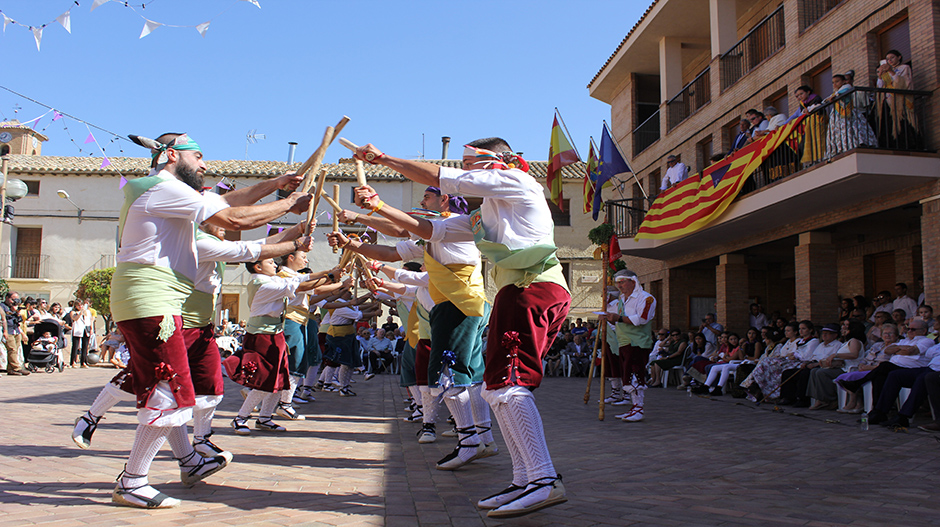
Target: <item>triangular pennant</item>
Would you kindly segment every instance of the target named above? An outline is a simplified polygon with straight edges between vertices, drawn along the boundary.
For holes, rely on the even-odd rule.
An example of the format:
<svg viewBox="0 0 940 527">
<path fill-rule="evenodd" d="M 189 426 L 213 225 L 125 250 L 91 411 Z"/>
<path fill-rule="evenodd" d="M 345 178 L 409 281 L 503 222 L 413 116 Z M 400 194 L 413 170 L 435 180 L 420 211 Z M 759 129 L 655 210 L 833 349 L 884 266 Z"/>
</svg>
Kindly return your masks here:
<svg viewBox="0 0 940 527">
<path fill-rule="evenodd" d="M 4 34 L 6 29 L 6 28 L 9 23 L 13 22 L 14 21 L 7 16 L 8 15 L 3 14 L 4 23 L 3 24 L 3 28 Z"/>
<path fill-rule="evenodd" d="M 92 12 L 98 7 L 110 1 L 111 0 L 95 0 L 92 4 L 90 12 L 91 11 Z"/>
<path fill-rule="evenodd" d="M 260 9 L 261 8 L 260 4 L 258 0 L 244 0 L 242 1 L 246 1 L 254 5 Z"/>
<path fill-rule="evenodd" d="M 119 189 L 123 189 L 123 188 L 128 182 L 128 180 L 122 175 L 120 179 L 119 185 Z"/>
<path fill-rule="evenodd" d="M 104 157 L 102 162 L 100 168 L 104 168 L 111 165 L 111 161 L 106 157 Z"/>
<path fill-rule="evenodd" d="M 714 187 L 718 186 L 722 179 L 727 173 L 731 167 L 730 163 L 715 169 L 710 175 Z"/>
<path fill-rule="evenodd" d="M 209 29 L 210 22 L 205 22 L 196 26 L 196 29 L 200 34 L 204 39 L 206 34 L 208 27 Z"/>
<path fill-rule="evenodd" d="M 37 51 L 39 51 L 42 37 L 43 27 L 32 27 L 31 30 L 34 36 L 35 41 L 37 46 Z"/>
<path fill-rule="evenodd" d="M 271 235 L 272 225 L 270 224 L 266 224 L 266 237 Z"/>
<path fill-rule="evenodd" d="M 84 140 L 84 144 L 92 143 L 95 142 L 95 139 L 92 133 L 90 131 L 85 141 Z"/>
<path fill-rule="evenodd" d="M 59 16 L 55 20 L 63 26 L 68 33 L 71 33 L 70 24 L 70 11 L 66 11 L 66 12 Z"/>
<path fill-rule="evenodd" d="M 230 187 L 223 182 L 225 181 L 220 181 L 216 186 L 226 190 L 230 190 Z"/>
<path fill-rule="evenodd" d="M 327 211 L 326 214 L 327 219 L 328 221 L 332 221 L 332 217 L 331 213 Z"/>
<path fill-rule="evenodd" d="M 31 124 L 31 127 L 35 130 L 37 126 L 39 121 L 40 121 L 41 117 L 34 119 Z"/>
<path fill-rule="evenodd" d="M 59 112 L 54 110 L 54 116 L 52 120 L 54 122 L 59 119 L 63 117 L 63 115 Z"/>
<path fill-rule="evenodd" d="M 145 19 L 145 24 L 139 37 L 141 39 L 148 35 L 153 31 L 163 25 L 160 23 Z"/>
</svg>

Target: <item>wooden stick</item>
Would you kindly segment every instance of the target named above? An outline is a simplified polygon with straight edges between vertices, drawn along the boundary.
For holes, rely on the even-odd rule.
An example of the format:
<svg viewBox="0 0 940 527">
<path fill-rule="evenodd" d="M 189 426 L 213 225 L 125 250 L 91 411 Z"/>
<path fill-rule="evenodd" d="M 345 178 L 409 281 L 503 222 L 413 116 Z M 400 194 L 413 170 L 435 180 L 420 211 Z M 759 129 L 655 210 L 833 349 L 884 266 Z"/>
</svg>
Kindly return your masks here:
<svg viewBox="0 0 940 527">
<path fill-rule="evenodd" d="M 311 201 L 308 207 L 307 223 L 305 231 L 306 235 L 310 235 L 315 224 L 316 220 L 316 212 L 325 181 L 326 173 L 326 169 L 321 169 L 314 193 L 314 197 Z"/>
<path fill-rule="evenodd" d="M 302 187 L 302 192 L 308 192 L 313 185 L 318 173 L 327 149 L 333 140 L 334 136 L 334 127 L 327 126 L 323 138 L 319 147 L 313 153 L 301 166 L 296 173 L 305 176 Z"/>
<path fill-rule="evenodd" d="M 769 398 L 769 394 L 780 389 L 791 380 L 797 376 L 803 368 L 797 368 L 796 372 L 788 378 L 782 382 L 774 389 L 769 391 L 768 394 L 763 397 L 757 404 L 761 404 Z"/>
<path fill-rule="evenodd" d="M 339 232 L 338 219 L 337 213 L 340 212 L 336 208 L 336 204 L 334 200 L 339 201 L 340 184 L 333 184 L 333 193 L 334 199 L 332 200 L 327 196 L 325 196 L 328 202 L 331 202 L 331 205 L 334 205 L 334 213 L 332 218 L 332 222 L 333 232 Z M 338 252 L 338 248 L 334 245 L 333 250 L 334 254 Z"/>
<path fill-rule="evenodd" d="M 343 208 L 339 205 L 337 200 L 335 200 L 323 191 L 321 190 L 320 196 L 325 200 L 326 200 L 329 205 L 333 208 L 335 212 L 342 212 Z M 340 185 L 333 185 L 337 187 Z"/>
<path fill-rule="evenodd" d="M 606 383 L 605 375 L 606 359 L 606 354 L 602 353 L 601 356 L 600 388 L 599 403 L 599 408 L 598 419 L 603 422 L 605 418 L 605 402 L 604 404 Z M 607 326 L 606 321 L 599 332 L 601 338 L 606 342 L 606 338 L 608 326 Z M 605 279 L 604 283 L 606 284 L 606 268 L 605 271 Z"/>
<path fill-rule="evenodd" d="M 590 365 L 588 374 L 588 378 L 587 387 L 584 396 L 584 404 L 587 404 L 589 400 L 592 381 L 596 363 L 595 356 L 597 352 L 598 344 L 601 332 L 602 331 L 598 330 L 594 343 L 590 361 Z"/>
<path fill-rule="evenodd" d="M 344 249 L 340 262 L 339 261 L 338 267 L 345 268 L 353 258 L 356 253 L 348 249 Z"/>
<path fill-rule="evenodd" d="M 376 291 L 375 286 L 372 281 L 373 280 L 373 276 L 369 267 L 369 264 L 361 254 L 356 253 L 356 258 L 360 265 L 362 270 L 362 273 L 366 275 L 368 289 L 374 293 Z"/>
<path fill-rule="evenodd" d="M 366 178 L 365 177 L 364 166 L 362 161 L 356 158 L 355 163 L 356 175 L 359 187 L 367 186 Z"/>
</svg>

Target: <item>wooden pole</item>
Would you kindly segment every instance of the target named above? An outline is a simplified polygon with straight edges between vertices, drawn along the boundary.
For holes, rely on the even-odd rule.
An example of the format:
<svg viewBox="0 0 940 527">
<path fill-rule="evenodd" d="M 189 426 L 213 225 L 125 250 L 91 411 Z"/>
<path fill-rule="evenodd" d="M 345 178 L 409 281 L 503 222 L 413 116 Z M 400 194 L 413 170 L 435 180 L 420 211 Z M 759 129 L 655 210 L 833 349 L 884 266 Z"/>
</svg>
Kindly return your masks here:
<svg viewBox="0 0 940 527">
<path fill-rule="evenodd" d="M 589 400 L 592 381 L 596 363 L 595 358 L 597 352 L 598 344 L 601 333 L 600 328 L 595 336 L 595 340 L 594 342 L 590 360 L 590 365 L 588 373 L 588 378 L 587 387 L 583 399 L 585 404 L 587 404 Z"/>
<path fill-rule="evenodd" d="M 339 200 L 340 184 L 333 184 L 333 200 L 327 200 L 329 201 L 333 201 L 334 203 Z M 339 229 L 337 212 L 334 206 L 334 213 L 332 218 L 333 226 L 333 232 L 339 232 Z M 338 252 L 338 248 L 334 245 L 333 250 L 334 254 Z"/>
<path fill-rule="evenodd" d="M 305 176 L 302 186 L 303 192 L 309 192 L 315 181 L 326 152 L 334 137 L 334 127 L 327 126 L 323 138 L 320 145 L 314 152 L 301 166 L 296 173 Z"/>
<path fill-rule="evenodd" d="M 606 313 L 607 307 L 607 301 L 606 292 L 608 284 L 610 253 L 609 239 L 607 245 L 603 253 L 604 258 L 602 262 L 603 271 L 602 288 L 601 294 L 602 298 L 601 306 Z M 604 404 L 606 383 L 605 375 L 606 359 L 606 354 L 602 353 L 601 362 L 599 409 L 598 419 L 602 422 L 605 418 L 605 402 Z M 600 330 L 603 339 L 606 343 L 608 326 L 605 320 L 605 322 Z M 609 206 L 605 211 L 605 223 L 609 223 L 610 217 Z"/>
<path fill-rule="evenodd" d="M 358 185 L 361 187 L 366 186 L 367 182 L 366 181 L 363 162 L 356 158 L 355 163 L 356 174 Z"/>
<path fill-rule="evenodd" d="M 314 193 L 314 197 L 311 201 L 308 207 L 307 226 L 306 224 L 305 234 L 310 235 L 316 222 L 316 212 L 325 181 L 326 173 L 326 169 L 321 169 Z"/>
</svg>

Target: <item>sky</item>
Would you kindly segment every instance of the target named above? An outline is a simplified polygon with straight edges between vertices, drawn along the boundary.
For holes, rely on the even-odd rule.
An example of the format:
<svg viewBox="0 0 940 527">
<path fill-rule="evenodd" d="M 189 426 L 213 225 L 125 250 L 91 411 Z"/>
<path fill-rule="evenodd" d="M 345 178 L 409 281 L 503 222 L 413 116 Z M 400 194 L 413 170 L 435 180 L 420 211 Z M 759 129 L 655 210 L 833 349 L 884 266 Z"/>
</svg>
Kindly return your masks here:
<svg viewBox="0 0 940 527">
<path fill-rule="evenodd" d="M 246 136 L 251 129 L 266 137 L 247 148 L 248 159 L 285 161 L 290 140 L 298 143 L 295 161 L 303 161 L 319 145 L 325 128 L 346 115 L 351 119 L 341 135 L 358 144 L 372 143 L 395 157 L 440 159 L 442 135 L 452 137 L 449 158 L 459 158 L 462 144 L 478 138 L 499 135 L 530 160 L 547 159 L 554 107 L 558 107 L 582 159 L 586 161 L 589 135 L 599 140 L 603 120 L 610 122 L 610 106 L 590 97 L 586 86 L 648 6 L 649 0 L 520 1 L 258 0 L 261 9 L 244 0 L 135 0 L 133 9 L 115 1 L 90 10 L 94 0 L 0 0 L 0 11 L 14 21 L 0 36 L 0 85 L 117 134 L 155 136 L 165 132 L 188 132 L 209 159 L 246 159 Z M 53 122 L 51 112 L 36 125 L 51 139 L 43 145 L 43 155 L 102 155 L 95 143 L 84 144 L 88 134 L 85 125 L 67 117 Z M 0 118 L 26 121 L 44 114 L 47 109 L 0 88 Z M 92 127 L 94 137 L 109 156 L 145 156 L 144 149 Z M 337 142 L 327 151 L 327 163 L 349 154 Z M 139 39 L 145 22 L 143 17 L 166 25 Z M 44 25 L 40 51 L 27 25 Z M 70 9 L 71 35 L 54 19 Z M 193 26 L 212 20 L 203 38 Z"/>
</svg>

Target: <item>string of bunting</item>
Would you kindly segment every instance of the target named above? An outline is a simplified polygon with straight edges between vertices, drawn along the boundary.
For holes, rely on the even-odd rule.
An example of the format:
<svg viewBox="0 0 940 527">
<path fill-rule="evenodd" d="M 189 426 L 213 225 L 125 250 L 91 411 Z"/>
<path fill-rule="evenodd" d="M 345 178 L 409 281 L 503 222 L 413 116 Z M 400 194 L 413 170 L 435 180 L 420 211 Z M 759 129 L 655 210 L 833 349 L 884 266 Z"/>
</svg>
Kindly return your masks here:
<svg viewBox="0 0 940 527">
<path fill-rule="evenodd" d="M 150 19 L 138 10 L 145 10 L 146 6 L 156 1 L 134 3 L 123 0 L 93 0 L 90 11 L 92 12 L 97 8 L 108 3 L 116 3 L 130 9 L 144 20 L 144 26 L 138 38 L 143 38 L 151 33 L 159 27 L 186 28 L 194 28 L 204 38 L 209 27 L 212 22 L 240 2 L 247 2 L 261 9 L 260 0 L 238 0 L 208 20 L 199 24 L 191 25 L 179 25 L 160 22 Z M 5 32 L 8 25 L 20 26 L 32 33 L 37 47 L 38 52 L 41 48 L 41 42 L 44 29 L 51 24 L 58 23 L 71 35 L 71 11 L 81 3 L 77 0 L 71 0 L 69 8 L 64 12 L 51 21 L 40 25 L 34 25 L 23 23 L 12 18 L 0 9 L 0 14 L 3 18 L 3 32 Z"/>
</svg>

